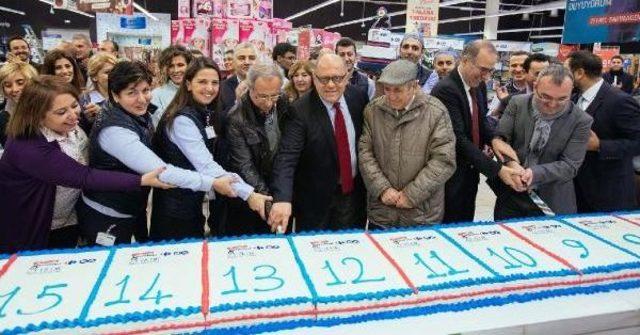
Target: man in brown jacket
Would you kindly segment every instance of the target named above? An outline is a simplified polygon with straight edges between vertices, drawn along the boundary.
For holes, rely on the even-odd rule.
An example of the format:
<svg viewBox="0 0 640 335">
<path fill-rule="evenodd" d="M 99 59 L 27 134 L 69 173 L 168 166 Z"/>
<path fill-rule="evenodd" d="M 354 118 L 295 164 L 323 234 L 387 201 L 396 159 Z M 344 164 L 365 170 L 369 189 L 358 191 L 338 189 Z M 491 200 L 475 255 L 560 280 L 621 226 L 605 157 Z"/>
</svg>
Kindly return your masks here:
<svg viewBox="0 0 640 335">
<path fill-rule="evenodd" d="M 444 213 L 444 184 L 455 172 L 455 137 L 447 110 L 439 100 L 422 92 L 416 83 L 417 69 L 415 64 L 405 60 L 398 60 L 388 65 L 383 71 L 379 81 L 384 86 L 384 95 L 372 101 L 365 109 L 363 131 L 359 143 L 359 166 L 367 189 L 368 215 L 370 223 L 383 228 L 402 226 L 411 226 L 442 221 Z"/>
</svg>

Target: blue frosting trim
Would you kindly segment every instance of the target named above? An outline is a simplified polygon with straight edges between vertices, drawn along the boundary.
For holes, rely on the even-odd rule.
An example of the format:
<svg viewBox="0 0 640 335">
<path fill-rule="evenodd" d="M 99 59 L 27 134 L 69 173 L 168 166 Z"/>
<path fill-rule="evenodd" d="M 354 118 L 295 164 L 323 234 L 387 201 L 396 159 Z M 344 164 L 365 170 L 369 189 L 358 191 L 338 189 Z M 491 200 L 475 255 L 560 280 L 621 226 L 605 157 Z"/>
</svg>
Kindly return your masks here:
<svg viewBox="0 0 640 335">
<path fill-rule="evenodd" d="M 317 303 L 318 295 L 314 285 L 310 278 L 305 266 L 302 262 L 297 249 L 290 235 L 287 240 L 293 253 L 294 257 L 303 278 L 309 290 L 314 304 Z"/>
<path fill-rule="evenodd" d="M 82 328 L 88 328 L 98 326 L 105 324 L 125 324 L 131 322 L 150 321 L 148 320 L 163 319 L 185 317 L 201 313 L 201 309 L 200 306 L 191 306 L 187 307 L 180 307 L 172 309 L 168 308 L 158 310 L 120 314 L 112 316 L 97 318 L 92 320 L 88 320 L 82 323 Z"/>
<path fill-rule="evenodd" d="M 495 276 L 500 277 L 498 276 L 502 276 L 498 273 L 488 265 L 479 259 L 479 258 L 472 254 L 465 248 L 456 241 L 441 230 L 439 229 L 435 229 L 435 231 L 461 251 L 466 255 L 481 266 L 486 270 Z"/>
<path fill-rule="evenodd" d="M 566 221 L 567 220 L 561 220 L 559 219 L 558 221 L 575 229 L 610 246 L 621 251 L 640 259 L 640 255 L 637 254 L 610 241 L 587 230 L 576 225 Z"/>
<path fill-rule="evenodd" d="M 111 249 L 109 254 L 94 285 L 90 294 L 78 318 L 79 321 L 81 322 L 85 321 L 89 312 L 91 306 L 95 300 L 97 296 L 99 290 L 105 278 L 113 260 L 117 249 Z"/>
<path fill-rule="evenodd" d="M 388 311 L 381 311 L 359 315 L 353 315 L 345 317 L 333 317 L 320 319 L 316 321 L 300 320 L 266 323 L 255 325 L 222 329 L 211 329 L 200 334 L 254 334 L 278 331 L 303 327 L 331 327 L 346 324 L 354 324 L 378 320 L 387 320 L 443 313 L 466 311 L 491 306 L 502 306 L 515 303 L 524 303 L 532 301 L 543 300 L 562 296 L 585 295 L 637 288 L 640 287 L 640 280 L 633 280 L 607 284 L 597 285 L 586 287 L 576 287 L 555 289 L 530 293 L 518 294 L 512 294 L 504 296 L 486 298 L 454 303 L 447 303 Z"/>
<path fill-rule="evenodd" d="M 210 307 L 210 313 L 223 312 L 233 310 L 254 309 L 267 308 L 279 306 L 293 305 L 297 305 L 307 303 L 311 303 L 314 301 L 308 297 L 293 297 L 295 298 L 274 299 L 274 300 L 251 302 L 246 302 L 230 304 L 222 304 Z"/>
</svg>

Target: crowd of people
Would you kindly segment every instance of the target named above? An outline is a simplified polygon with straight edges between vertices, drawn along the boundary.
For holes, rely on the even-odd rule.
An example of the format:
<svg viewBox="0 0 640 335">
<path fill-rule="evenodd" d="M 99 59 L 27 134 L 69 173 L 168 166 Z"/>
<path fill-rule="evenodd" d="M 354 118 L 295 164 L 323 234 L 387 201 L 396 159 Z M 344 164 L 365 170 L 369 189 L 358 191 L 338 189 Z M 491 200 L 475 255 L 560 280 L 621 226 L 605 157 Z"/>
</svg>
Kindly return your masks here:
<svg viewBox="0 0 640 335">
<path fill-rule="evenodd" d="M 310 60 L 296 60 L 296 47 L 285 43 L 277 44 L 268 60 L 249 43 L 241 43 L 225 55 L 223 72 L 213 60 L 179 46 L 168 46 L 153 63 L 121 59 L 117 43 L 103 40 L 94 52 L 89 37 L 80 34 L 47 53 L 42 65 L 31 62 L 29 43 L 19 36 L 9 40 L 9 60 L 0 68 L 3 102 L 0 111 L 0 253 L 38 249 L 117 244 L 187 238 L 275 233 L 361 228 L 382 229 L 440 223 L 473 221 L 481 173 L 496 196 L 494 219 L 637 209 L 639 204 L 640 106 L 633 96 L 633 80 L 617 62 L 603 75 L 601 58 L 587 51 L 576 51 L 562 64 L 546 55 L 521 51 L 510 54 L 508 84 L 496 88 L 495 98 L 489 99 L 487 89 L 499 56 L 491 42 L 479 40 L 468 43 L 460 54 L 446 50 L 435 54 L 433 71 L 423 65 L 424 41 L 418 34 L 406 34 L 399 47 L 399 59 L 385 67 L 379 77 L 371 78 L 356 67 L 358 58 L 355 41 L 345 37 L 336 43 L 335 50 L 318 50 Z"/>
</svg>

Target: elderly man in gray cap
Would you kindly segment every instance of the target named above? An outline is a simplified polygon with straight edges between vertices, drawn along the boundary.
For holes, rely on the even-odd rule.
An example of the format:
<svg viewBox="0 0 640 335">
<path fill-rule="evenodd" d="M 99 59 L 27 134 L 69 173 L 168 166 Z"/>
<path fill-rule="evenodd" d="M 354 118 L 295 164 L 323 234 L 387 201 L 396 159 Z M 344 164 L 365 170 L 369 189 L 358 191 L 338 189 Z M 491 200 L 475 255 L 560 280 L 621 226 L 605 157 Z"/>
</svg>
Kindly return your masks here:
<svg viewBox="0 0 640 335">
<path fill-rule="evenodd" d="M 422 92 L 417 85 L 416 79 L 417 69 L 414 63 L 402 59 L 391 63 L 383 71 L 379 81 L 383 85 L 384 95 L 373 100 L 365 109 L 362 135 L 359 141 L 359 167 L 367 189 L 368 205 L 367 212 L 370 223 L 381 228 L 437 223 L 442 220 L 444 213 L 444 184 L 453 174 L 456 168 L 455 153 L 455 137 L 448 113 L 444 105 L 437 99 Z"/>
<path fill-rule="evenodd" d="M 402 40 L 399 47 L 399 58 L 408 60 L 416 64 L 418 70 L 416 76 L 420 87 L 423 87 L 433 72 L 428 69 L 422 64 L 422 60 L 424 53 L 424 40 L 422 35 L 418 33 L 406 33 Z"/>
</svg>

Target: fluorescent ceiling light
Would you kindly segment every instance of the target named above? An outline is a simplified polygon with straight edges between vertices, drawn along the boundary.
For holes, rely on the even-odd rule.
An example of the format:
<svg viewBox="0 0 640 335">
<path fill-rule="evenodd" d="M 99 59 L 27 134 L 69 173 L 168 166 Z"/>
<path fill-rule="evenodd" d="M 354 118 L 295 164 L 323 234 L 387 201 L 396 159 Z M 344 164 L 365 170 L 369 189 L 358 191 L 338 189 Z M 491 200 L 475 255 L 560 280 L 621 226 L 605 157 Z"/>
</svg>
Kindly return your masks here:
<svg viewBox="0 0 640 335">
<path fill-rule="evenodd" d="M 91 18 L 95 18 L 95 16 L 85 12 L 80 11 L 76 9 L 64 8 L 60 8 L 71 12 L 85 16 Z M 40 2 L 45 3 L 53 7 L 54 5 L 53 1 L 49 0 L 39 0 Z"/>
<path fill-rule="evenodd" d="M 562 0 L 538 5 L 527 8 L 511 11 L 504 11 L 496 13 L 475 16 L 454 18 L 439 21 L 440 24 L 472 20 L 513 15 L 517 15 L 530 13 L 534 13 L 546 11 L 550 11 L 556 9 L 566 9 L 566 0 Z"/>
<path fill-rule="evenodd" d="M 17 10 L 10 8 L 2 6 L 0 6 L 0 11 L 3 11 L 17 14 L 22 15 L 24 16 L 26 13 L 22 11 Z"/>
<path fill-rule="evenodd" d="M 328 26 L 325 27 L 325 29 L 335 28 L 354 24 L 365 22 L 376 19 L 379 17 L 376 15 L 368 17 L 354 20 L 336 24 Z M 392 13 L 388 13 L 387 16 L 392 17 L 392 16 L 403 15 L 407 13 L 406 9 L 401 11 L 394 12 Z"/>
<path fill-rule="evenodd" d="M 555 38 L 562 38 L 562 34 L 558 34 L 556 35 L 539 35 L 531 36 L 528 38 L 533 39 L 545 39 L 550 38 L 548 39 Z"/>
<path fill-rule="evenodd" d="M 292 15 L 284 19 L 289 21 L 300 17 L 315 11 L 333 4 L 338 2 L 341 0 L 329 0 L 324 2 Z"/>
<path fill-rule="evenodd" d="M 514 29 L 498 30 L 497 33 L 514 33 L 519 32 L 540 31 L 561 30 L 563 30 L 564 26 L 557 26 L 553 27 L 538 27 L 532 28 Z M 455 34 L 453 35 L 457 36 L 483 35 L 483 32 L 474 32 L 472 33 L 462 33 Z"/>
<path fill-rule="evenodd" d="M 133 2 L 133 7 L 140 11 L 141 12 L 146 16 L 150 18 L 155 21 L 159 21 L 160 20 L 145 9 L 145 8 L 139 5 L 135 2 Z"/>
</svg>

